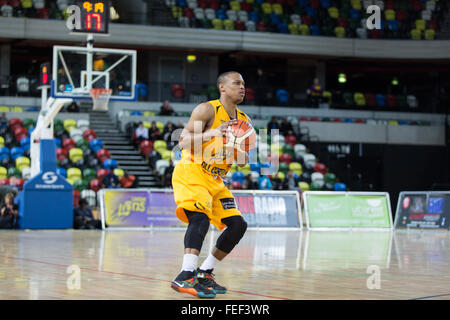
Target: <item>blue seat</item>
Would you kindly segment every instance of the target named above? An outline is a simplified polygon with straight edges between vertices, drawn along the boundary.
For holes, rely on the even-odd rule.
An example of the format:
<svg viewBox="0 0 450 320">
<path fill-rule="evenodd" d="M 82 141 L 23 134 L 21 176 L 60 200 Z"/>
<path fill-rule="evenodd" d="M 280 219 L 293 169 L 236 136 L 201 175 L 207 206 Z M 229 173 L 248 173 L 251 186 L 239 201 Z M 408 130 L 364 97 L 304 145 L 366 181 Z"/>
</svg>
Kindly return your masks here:
<svg viewBox="0 0 450 320">
<path fill-rule="evenodd" d="M 347 189 L 345 184 L 343 183 L 337 182 L 339 183 L 335 183 L 334 188 L 335 191 L 346 191 Z"/>
<path fill-rule="evenodd" d="M 409 125 L 409 122 L 407 121 L 399 121 L 398 124 L 401 125 Z"/>
<path fill-rule="evenodd" d="M 316 13 L 316 11 L 313 7 L 309 6 L 307 6 L 306 9 L 306 14 L 311 17 L 315 17 Z"/>
<path fill-rule="evenodd" d="M 143 116 L 143 113 L 140 111 L 133 111 L 129 114 L 132 116 Z"/>
<path fill-rule="evenodd" d="M 245 180 L 245 174 L 243 172 L 237 171 L 232 174 L 232 181 L 237 181 L 241 183 Z"/>
<path fill-rule="evenodd" d="M 304 7 L 308 6 L 308 0 L 297 0 L 297 2 L 300 7 Z"/>
<path fill-rule="evenodd" d="M 227 16 L 225 10 L 221 9 L 217 9 L 219 10 L 216 10 L 216 15 L 217 19 L 223 20 L 227 19 Z"/>
<path fill-rule="evenodd" d="M 350 12 L 350 16 L 352 19 L 359 20 L 361 19 L 361 12 L 359 10 L 355 9 L 351 8 L 353 9 L 350 9 L 349 14 Z"/>
<path fill-rule="evenodd" d="M 330 8 L 331 4 L 330 5 L 330 0 L 320 0 L 321 7 L 325 9 L 326 9 Z"/>
<path fill-rule="evenodd" d="M 376 97 L 376 101 L 378 106 L 382 107 L 386 106 L 386 97 L 382 94 L 377 94 Z"/>
<path fill-rule="evenodd" d="M 277 25 L 281 23 L 281 20 L 279 15 L 275 13 L 271 13 L 270 16 L 270 17 L 272 24 Z"/>
<path fill-rule="evenodd" d="M 257 12 L 251 11 L 249 14 L 249 20 L 250 20 L 256 23 L 259 22 L 259 16 Z"/>
<path fill-rule="evenodd" d="M 281 23 L 279 24 L 278 25 L 278 29 L 280 33 L 287 34 L 289 33 L 288 26 L 286 24 L 282 23 Z"/>
<path fill-rule="evenodd" d="M 54 138 L 56 146 L 56 148 L 61 148 L 61 139 L 57 138 Z"/>
<path fill-rule="evenodd" d="M 255 1 L 259 4 L 262 4 L 266 1 L 264 0 L 257 0 Z"/>
<path fill-rule="evenodd" d="M 286 90 L 282 89 L 278 89 L 276 92 L 276 96 L 278 101 L 281 103 L 288 103 L 289 101 L 289 94 Z"/>
<path fill-rule="evenodd" d="M 260 173 L 261 164 L 257 162 L 255 163 L 250 163 L 250 167 L 251 171 L 254 171 Z"/>
<path fill-rule="evenodd" d="M 11 157 L 12 157 L 14 161 L 19 157 L 20 157 L 24 155 L 24 151 L 23 148 L 19 147 L 13 147 L 11 150 Z"/>
<path fill-rule="evenodd" d="M 113 159 L 106 159 L 103 164 L 104 168 L 105 169 L 109 170 L 113 170 L 113 169 L 117 168 L 117 161 Z"/>
<path fill-rule="evenodd" d="M 315 36 L 319 36 L 320 34 L 320 28 L 316 25 L 311 25 L 310 27 L 310 31 L 311 35 Z"/>
<path fill-rule="evenodd" d="M 142 83 L 138 83 L 137 85 L 136 83 L 136 90 L 138 97 L 147 97 L 148 95 L 148 86 L 146 84 Z"/>
<path fill-rule="evenodd" d="M 345 118 L 343 122 L 346 123 L 354 123 L 354 120 L 352 119 L 346 118 L 346 120 Z"/>
<path fill-rule="evenodd" d="M 388 22 L 388 29 L 391 31 L 398 31 L 399 27 L 398 25 L 398 21 L 396 20 L 391 20 L 389 21 Z"/>
<path fill-rule="evenodd" d="M 66 169 L 62 168 L 57 168 L 56 171 L 57 173 L 65 177 L 67 177 L 67 173 Z"/>
<path fill-rule="evenodd" d="M 90 141 L 90 149 L 94 151 L 95 153 L 99 150 L 103 148 L 103 144 L 102 140 L 98 139 L 94 139 Z"/>
<path fill-rule="evenodd" d="M 187 1 L 185 0 L 177 0 L 176 2 L 178 6 L 183 8 L 186 7 L 187 7 Z"/>
<path fill-rule="evenodd" d="M 29 137 L 25 137 L 20 140 L 20 144 L 22 148 L 23 148 L 25 152 L 26 151 L 30 150 L 30 139 Z"/>
<path fill-rule="evenodd" d="M 0 161 L 2 161 L 7 158 L 9 159 L 10 157 L 10 149 L 7 147 L 3 147 L 1 148 L 0 149 Z"/>
</svg>

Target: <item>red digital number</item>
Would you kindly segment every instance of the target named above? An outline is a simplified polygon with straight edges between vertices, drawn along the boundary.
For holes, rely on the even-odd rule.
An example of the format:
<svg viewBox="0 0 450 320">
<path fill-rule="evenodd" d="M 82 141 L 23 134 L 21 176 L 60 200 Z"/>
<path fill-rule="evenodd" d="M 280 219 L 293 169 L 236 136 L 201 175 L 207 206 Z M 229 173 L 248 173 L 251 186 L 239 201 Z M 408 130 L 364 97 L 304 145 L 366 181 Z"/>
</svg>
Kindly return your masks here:
<svg viewBox="0 0 450 320">
<path fill-rule="evenodd" d="M 89 30 L 93 29 L 92 28 L 92 19 L 95 18 L 96 20 L 96 27 L 97 31 L 100 31 L 101 29 L 101 15 L 98 13 L 91 13 L 86 16 L 86 28 Z"/>
</svg>

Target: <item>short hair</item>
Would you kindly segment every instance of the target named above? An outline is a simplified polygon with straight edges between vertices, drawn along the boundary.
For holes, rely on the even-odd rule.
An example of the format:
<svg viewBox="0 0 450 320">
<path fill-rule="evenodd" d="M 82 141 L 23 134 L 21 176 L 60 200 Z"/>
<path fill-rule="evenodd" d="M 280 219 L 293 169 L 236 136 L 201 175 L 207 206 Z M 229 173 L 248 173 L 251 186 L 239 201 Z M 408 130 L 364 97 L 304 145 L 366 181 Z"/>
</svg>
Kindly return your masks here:
<svg viewBox="0 0 450 320">
<path fill-rule="evenodd" d="M 228 71 L 223 73 L 222 73 L 218 76 L 216 85 L 217 85 L 218 88 L 219 86 L 219 85 L 224 83 L 225 82 L 225 78 L 229 75 L 234 73 L 236 74 L 240 74 L 239 72 L 235 71 Z"/>
</svg>

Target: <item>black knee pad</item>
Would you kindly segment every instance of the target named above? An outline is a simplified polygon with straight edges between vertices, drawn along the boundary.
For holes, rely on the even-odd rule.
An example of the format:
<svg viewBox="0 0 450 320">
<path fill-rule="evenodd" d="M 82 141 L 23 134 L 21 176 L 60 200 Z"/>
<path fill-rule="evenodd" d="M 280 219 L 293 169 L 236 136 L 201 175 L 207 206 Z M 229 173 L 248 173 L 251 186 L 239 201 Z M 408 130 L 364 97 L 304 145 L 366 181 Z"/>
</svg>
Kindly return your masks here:
<svg viewBox="0 0 450 320">
<path fill-rule="evenodd" d="M 247 224 L 245 220 L 244 220 L 242 216 L 233 216 L 226 218 L 222 219 L 222 221 L 227 227 L 217 240 L 216 248 L 229 254 L 232 250 L 239 242 L 245 233 L 247 228 Z"/>
<path fill-rule="evenodd" d="M 202 245 L 205 237 L 208 231 L 210 223 L 207 215 L 200 212 L 196 212 L 185 210 L 186 215 L 189 221 L 189 224 L 185 235 L 184 242 L 185 248 L 192 248 L 201 251 Z"/>
</svg>

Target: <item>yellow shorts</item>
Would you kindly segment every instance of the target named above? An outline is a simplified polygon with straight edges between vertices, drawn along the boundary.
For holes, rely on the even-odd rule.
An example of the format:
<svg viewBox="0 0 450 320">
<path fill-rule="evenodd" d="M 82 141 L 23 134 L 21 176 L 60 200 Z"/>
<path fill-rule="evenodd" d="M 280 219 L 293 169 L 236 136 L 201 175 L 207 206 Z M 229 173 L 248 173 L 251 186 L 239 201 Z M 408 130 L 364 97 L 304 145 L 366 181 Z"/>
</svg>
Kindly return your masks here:
<svg viewBox="0 0 450 320">
<path fill-rule="evenodd" d="M 215 178 L 214 176 L 204 171 L 199 164 L 182 163 L 181 161 L 176 164 L 172 177 L 172 183 L 175 201 L 177 205 L 176 215 L 182 222 L 189 223 L 185 214 L 184 209 L 191 211 L 201 212 L 206 214 L 210 220 L 210 222 L 220 230 L 224 229 L 226 225 L 222 223 L 221 219 L 237 215 L 241 215 L 240 211 L 237 209 L 234 197 L 225 185 L 220 177 Z"/>
</svg>

